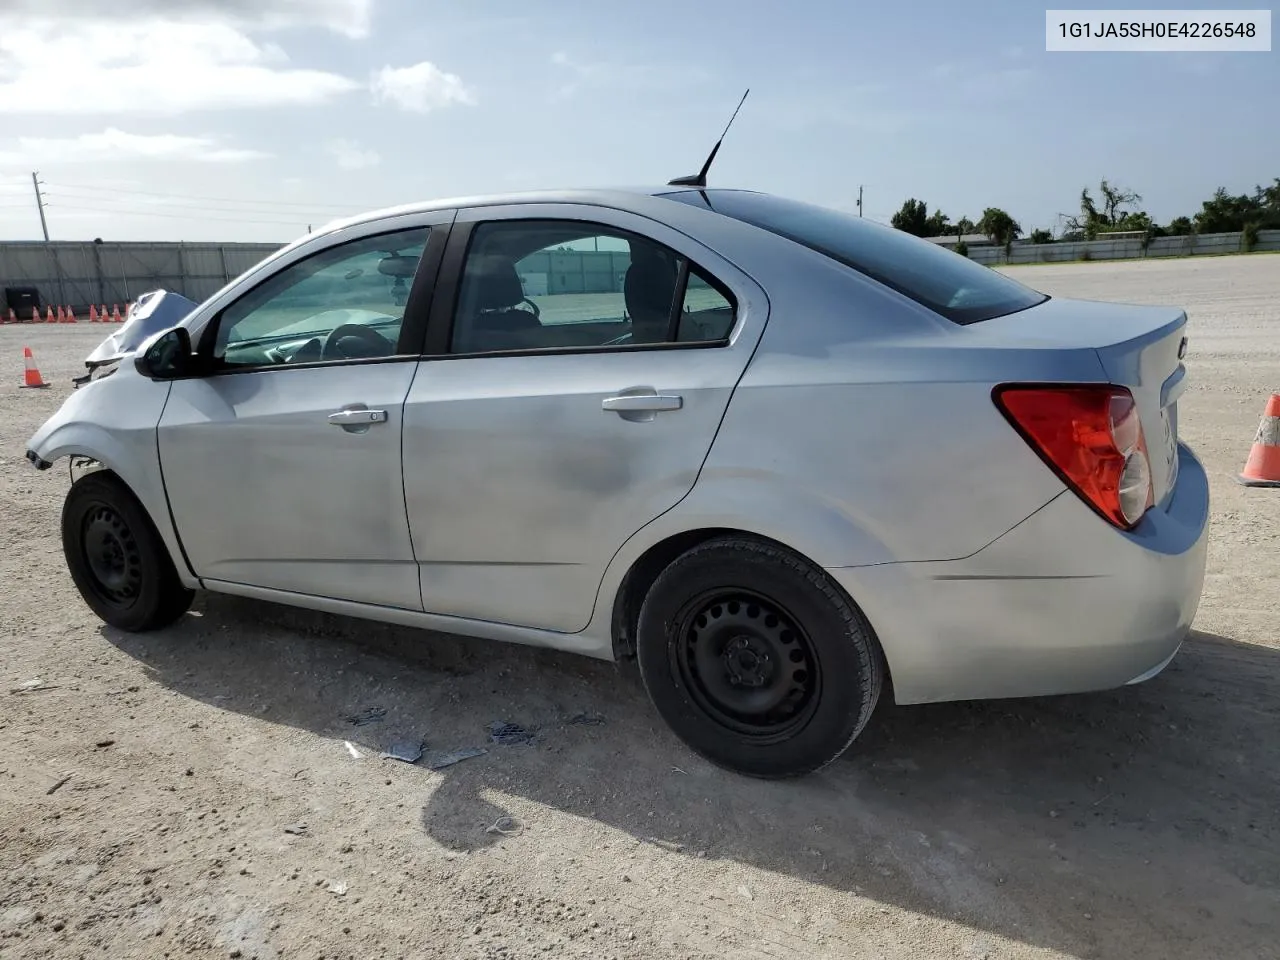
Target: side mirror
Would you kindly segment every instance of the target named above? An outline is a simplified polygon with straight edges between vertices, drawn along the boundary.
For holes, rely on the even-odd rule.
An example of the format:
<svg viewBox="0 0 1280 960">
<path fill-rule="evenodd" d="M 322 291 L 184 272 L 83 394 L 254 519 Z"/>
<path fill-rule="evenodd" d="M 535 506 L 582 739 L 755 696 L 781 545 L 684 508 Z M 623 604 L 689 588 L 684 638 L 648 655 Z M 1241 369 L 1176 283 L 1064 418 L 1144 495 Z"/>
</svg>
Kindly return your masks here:
<svg viewBox="0 0 1280 960">
<path fill-rule="evenodd" d="M 177 326 L 158 334 L 148 342 L 141 345 L 134 359 L 135 368 L 144 376 L 154 380 L 174 379 L 183 375 L 192 367 L 193 360 L 190 334 L 186 327 Z"/>
</svg>

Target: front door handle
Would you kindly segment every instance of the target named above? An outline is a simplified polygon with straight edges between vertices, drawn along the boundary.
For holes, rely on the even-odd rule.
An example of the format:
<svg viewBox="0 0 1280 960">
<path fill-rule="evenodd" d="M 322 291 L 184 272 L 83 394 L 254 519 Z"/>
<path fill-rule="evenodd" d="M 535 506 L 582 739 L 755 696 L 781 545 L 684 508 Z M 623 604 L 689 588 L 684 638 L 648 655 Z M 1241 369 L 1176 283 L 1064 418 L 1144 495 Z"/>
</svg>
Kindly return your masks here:
<svg viewBox="0 0 1280 960">
<path fill-rule="evenodd" d="M 388 413 L 384 410 L 364 409 L 344 409 L 328 415 L 327 419 L 330 424 L 344 427 L 365 425 L 386 422 Z"/>
<path fill-rule="evenodd" d="M 624 412 L 652 412 L 680 410 L 683 405 L 683 397 L 678 395 L 644 394 L 624 394 L 603 398 L 602 407 L 605 411 Z"/>
</svg>

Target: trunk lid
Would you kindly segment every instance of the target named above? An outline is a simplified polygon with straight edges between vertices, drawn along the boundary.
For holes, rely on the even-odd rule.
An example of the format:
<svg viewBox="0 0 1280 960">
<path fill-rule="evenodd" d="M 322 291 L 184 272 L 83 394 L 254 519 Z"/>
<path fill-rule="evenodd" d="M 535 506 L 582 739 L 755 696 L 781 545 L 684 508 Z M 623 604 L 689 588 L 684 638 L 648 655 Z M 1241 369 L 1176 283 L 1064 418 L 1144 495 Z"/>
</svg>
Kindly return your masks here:
<svg viewBox="0 0 1280 960">
<path fill-rule="evenodd" d="M 1089 350 L 1097 354 L 1103 380 L 1128 388 L 1134 396 L 1142 425 L 1151 466 L 1154 497 L 1158 507 L 1166 504 L 1176 482 L 1178 429 L 1177 402 L 1186 385 L 1185 357 L 1187 314 L 1181 308 L 1053 298 L 1029 309 L 964 328 L 964 333 L 1006 348 Z"/>
</svg>

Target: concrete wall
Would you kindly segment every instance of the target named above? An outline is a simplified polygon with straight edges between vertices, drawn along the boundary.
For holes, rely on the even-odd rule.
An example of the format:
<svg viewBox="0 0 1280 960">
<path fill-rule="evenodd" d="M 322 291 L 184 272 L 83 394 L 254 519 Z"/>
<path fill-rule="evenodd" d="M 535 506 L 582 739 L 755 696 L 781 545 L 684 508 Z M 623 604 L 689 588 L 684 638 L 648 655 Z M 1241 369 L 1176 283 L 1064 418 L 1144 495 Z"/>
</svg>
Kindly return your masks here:
<svg viewBox="0 0 1280 960">
<path fill-rule="evenodd" d="M 1003 247 L 969 247 L 969 258 L 984 264 L 1022 264 L 1080 260 L 1086 258 L 1100 260 L 1241 253 L 1241 232 L 1178 237 L 1163 237 L 1152 239 L 1144 253 L 1140 239 L 1100 240 L 1043 244 L 1014 244 L 1007 259 Z M 1280 230 L 1260 230 L 1254 251 L 1280 251 Z"/>
<path fill-rule="evenodd" d="M 41 306 L 71 306 L 83 317 L 89 305 L 123 304 L 152 289 L 165 288 L 199 302 L 282 246 L 278 244 L 225 243 L 55 242 L 0 242 L 0 309 L 7 310 L 4 287 L 37 287 Z"/>
</svg>

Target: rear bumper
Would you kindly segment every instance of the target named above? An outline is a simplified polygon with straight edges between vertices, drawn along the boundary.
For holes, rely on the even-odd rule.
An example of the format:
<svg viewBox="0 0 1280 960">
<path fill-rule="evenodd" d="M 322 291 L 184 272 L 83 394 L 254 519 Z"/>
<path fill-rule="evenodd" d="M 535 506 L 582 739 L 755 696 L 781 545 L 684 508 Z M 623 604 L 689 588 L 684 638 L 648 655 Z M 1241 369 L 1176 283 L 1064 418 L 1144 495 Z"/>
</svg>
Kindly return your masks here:
<svg viewBox="0 0 1280 960">
<path fill-rule="evenodd" d="M 1175 492 L 1164 508 L 1150 511 L 1134 532 L 1120 533 L 1067 491 L 983 550 L 963 560 L 828 569 L 865 611 L 885 649 L 897 703 L 911 703 L 1060 694 L 1112 688 L 1152 678 L 1173 659 L 1198 610 L 1204 580 L 1209 509 L 1208 479 L 1200 462 L 1185 445 L 1179 444 L 1179 472 Z"/>
</svg>

